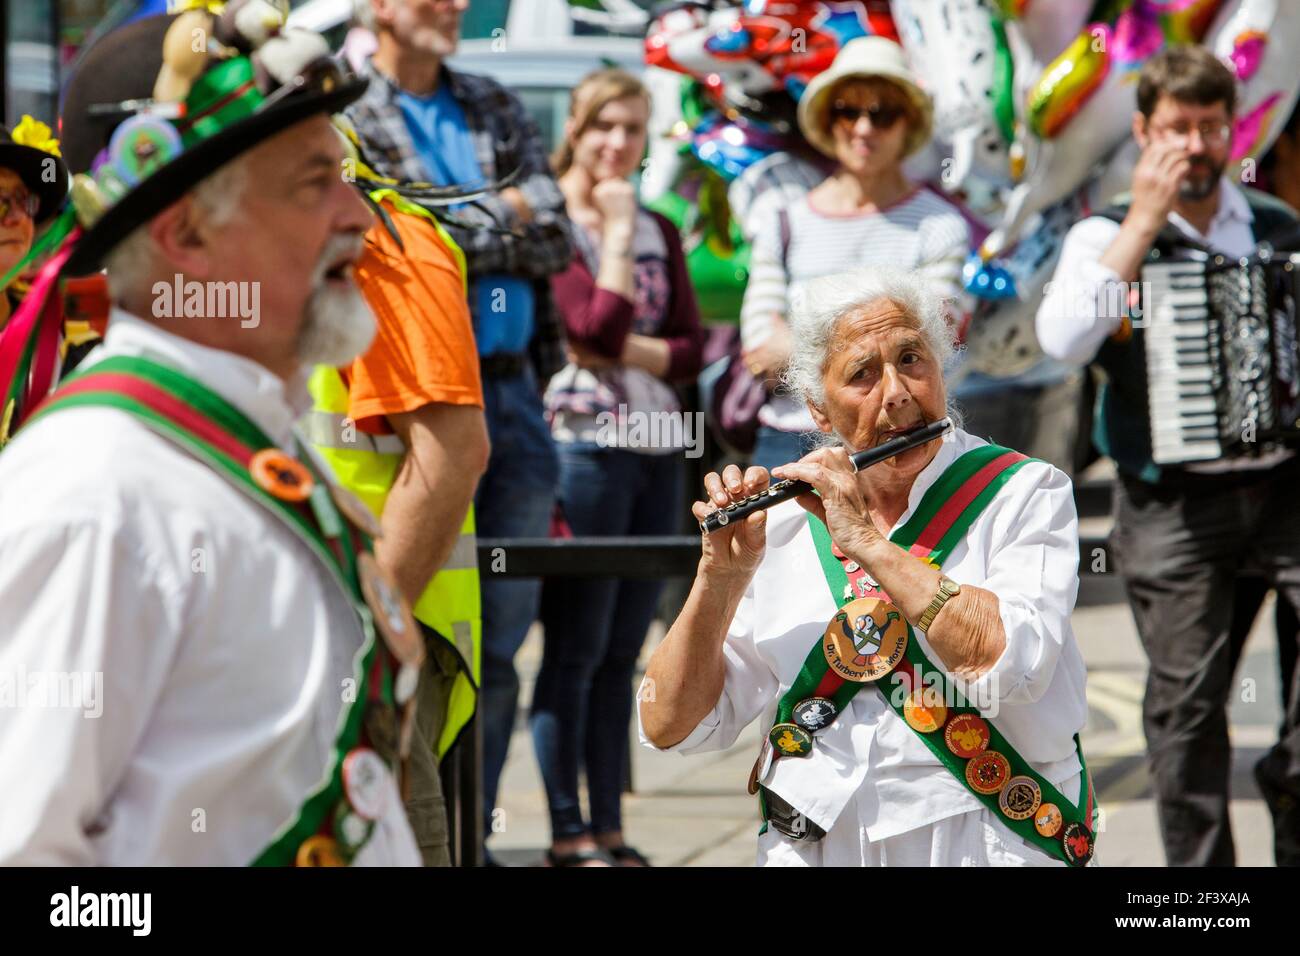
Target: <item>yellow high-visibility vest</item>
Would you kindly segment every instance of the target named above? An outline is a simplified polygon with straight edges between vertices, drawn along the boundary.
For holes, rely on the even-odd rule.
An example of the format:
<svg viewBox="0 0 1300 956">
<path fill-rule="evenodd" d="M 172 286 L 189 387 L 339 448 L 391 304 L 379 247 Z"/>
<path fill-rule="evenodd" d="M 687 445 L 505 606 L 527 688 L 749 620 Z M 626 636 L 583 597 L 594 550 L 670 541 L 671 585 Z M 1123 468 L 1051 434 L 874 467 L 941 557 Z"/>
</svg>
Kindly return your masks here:
<svg viewBox="0 0 1300 956">
<path fill-rule="evenodd" d="M 418 599 L 413 609 L 415 617 L 442 636 L 460 659 L 461 669 L 453 685 L 444 727 L 436 746 L 439 758 L 446 753 L 475 712 L 481 669 L 481 612 L 474 509 L 471 505 L 452 553 Z M 358 495 L 375 514 L 380 516 L 407 450 L 396 435 L 372 435 L 359 431 L 348 415 L 348 392 L 338 368 L 317 366 L 308 381 L 314 409 L 298 423 L 308 439 L 330 466 L 340 483 Z M 376 202 L 389 197 L 399 210 L 423 216 L 431 221 L 459 264 L 463 282 L 466 278 L 465 255 L 449 234 L 426 211 L 389 190 L 378 190 L 371 194 Z"/>
</svg>

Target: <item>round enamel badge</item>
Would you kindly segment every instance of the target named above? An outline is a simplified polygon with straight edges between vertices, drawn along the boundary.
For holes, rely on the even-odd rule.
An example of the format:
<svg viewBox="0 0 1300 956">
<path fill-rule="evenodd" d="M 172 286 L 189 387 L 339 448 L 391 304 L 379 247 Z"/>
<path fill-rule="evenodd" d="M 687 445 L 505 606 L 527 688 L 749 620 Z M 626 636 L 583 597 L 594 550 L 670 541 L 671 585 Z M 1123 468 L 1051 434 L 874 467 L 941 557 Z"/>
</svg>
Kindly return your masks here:
<svg viewBox="0 0 1300 956">
<path fill-rule="evenodd" d="M 985 795 L 996 793 L 1006 784 L 1011 775 L 1010 763 L 1005 756 L 995 751 L 985 751 L 969 761 L 966 767 L 965 774 L 968 784 L 977 792 Z"/>
<path fill-rule="evenodd" d="M 781 723 L 772 728 L 768 735 L 775 752 L 782 756 L 792 756 L 803 757 L 811 753 L 813 745 L 813 739 L 809 733 L 794 723 Z"/>
<path fill-rule="evenodd" d="M 298 867 L 340 867 L 347 864 L 336 840 L 329 836 L 317 834 L 307 838 L 299 847 L 296 854 L 295 862 Z"/>
<path fill-rule="evenodd" d="M 947 717 L 948 710 L 937 690 L 933 688 L 916 688 L 904 702 L 903 709 L 905 721 L 915 730 L 924 734 L 932 733 L 942 727 Z"/>
<path fill-rule="evenodd" d="M 357 557 L 358 575 L 363 596 L 374 617 L 375 624 L 389 649 L 399 662 L 419 668 L 424 659 L 423 637 L 406 600 L 390 577 L 385 573 L 371 553 L 362 551 Z"/>
<path fill-rule="evenodd" d="M 345 757 L 342 766 L 342 773 L 345 796 L 353 811 L 364 820 L 377 820 L 384 810 L 387 794 L 387 769 L 378 754 L 369 748 L 360 747 L 352 750 Z"/>
<path fill-rule="evenodd" d="M 1091 860 L 1095 847 L 1094 836 L 1091 830 L 1082 824 L 1075 822 L 1067 825 L 1062 835 L 1063 846 L 1067 861 L 1072 865 L 1084 865 Z"/>
<path fill-rule="evenodd" d="M 794 707 L 792 718 L 793 722 L 810 733 L 815 732 L 829 725 L 835 718 L 837 709 L 833 701 L 827 698 L 819 697 L 811 697 L 800 702 Z"/>
<path fill-rule="evenodd" d="M 977 714 L 966 713 L 957 715 L 950 721 L 945 729 L 945 741 L 949 749 L 957 756 L 963 758 L 971 758 L 986 750 L 990 741 L 990 731 L 987 723 Z"/>
<path fill-rule="evenodd" d="M 747 792 L 751 795 L 757 794 L 760 785 L 770 769 L 774 758 L 774 752 L 769 737 L 764 737 L 761 745 L 759 754 L 751 770 L 747 788 Z"/>
<path fill-rule="evenodd" d="M 1025 820 L 1032 816 L 1041 803 L 1041 790 L 1037 782 L 1027 776 L 1011 777 L 999 794 L 999 808 L 1006 817 L 1013 820 Z"/>
<path fill-rule="evenodd" d="M 159 117 L 146 114 L 140 114 L 127 119 L 118 126 L 109 140 L 108 157 L 114 171 L 130 186 L 135 186 L 180 154 L 184 148 L 181 136 L 170 122 Z"/>
<path fill-rule="evenodd" d="M 305 501 L 310 497 L 314 484 L 311 474 L 303 464 L 278 448 L 271 447 L 257 451 L 249 461 L 248 468 L 251 476 L 257 485 L 279 500 L 296 503 Z"/>
<path fill-rule="evenodd" d="M 1034 826 L 1038 833 L 1045 837 L 1054 837 L 1060 830 L 1063 823 L 1063 817 L 1058 807 L 1052 803 L 1045 803 L 1040 806 L 1034 816 Z"/>
<path fill-rule="evenodd" d="M 892 671 L 903 658 L 908 643 L 908 625 L 896 607 L 882 600 L 869 598 L 855 600 L 844 606 L 828 624 L 823 640 L 823 650 L 830 668 L 845 680 L 860 683 L 875 681 Z"/>
</svg>

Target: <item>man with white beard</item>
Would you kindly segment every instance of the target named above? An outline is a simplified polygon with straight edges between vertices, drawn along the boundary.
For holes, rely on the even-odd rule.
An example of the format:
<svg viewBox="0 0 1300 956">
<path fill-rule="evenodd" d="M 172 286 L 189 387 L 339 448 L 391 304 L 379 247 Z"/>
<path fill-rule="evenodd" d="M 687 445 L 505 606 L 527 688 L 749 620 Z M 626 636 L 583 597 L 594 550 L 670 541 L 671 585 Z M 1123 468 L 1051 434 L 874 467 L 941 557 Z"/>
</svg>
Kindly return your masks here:
<svg viewBox="0 0 1300 956">
<path fill-rule="evenodd" d="M 85 235 L 75 241 L 68 272 L 106 266 L 113 307 L 104 344 L 47 399 L 0 455 L 0 672 L 102 674 L 102 714 L 91 720 L 80 707 L 20 706 L 0 717 L 0 864 L 221 865 L 420 864 L 396 781 L 422 648 L 401 594 L 368 552 L 372 528 L 304 450 L 292 425 L 309 404 L 304 381 L 313 364 L 344 364 L 368 347 L 375 325 L 350 276 L 372 216 L 340 169 L 345 149 L 327 118 L 365 88 L 326 57 L 310 33 L 239 43 L 228 23 L 196 12 L 144 20 L 110 34 L 91 48 L 65 96 L 64 151 L 79 176 L 72 195 Z M 187 282 L 258 283 L 259 321 L 154 312 L 154 287 L 179 275 Z M 173 26 L 182 40 L 198 29 L 224 39 L 196 65 L 174 62 Z"/>
</svg>

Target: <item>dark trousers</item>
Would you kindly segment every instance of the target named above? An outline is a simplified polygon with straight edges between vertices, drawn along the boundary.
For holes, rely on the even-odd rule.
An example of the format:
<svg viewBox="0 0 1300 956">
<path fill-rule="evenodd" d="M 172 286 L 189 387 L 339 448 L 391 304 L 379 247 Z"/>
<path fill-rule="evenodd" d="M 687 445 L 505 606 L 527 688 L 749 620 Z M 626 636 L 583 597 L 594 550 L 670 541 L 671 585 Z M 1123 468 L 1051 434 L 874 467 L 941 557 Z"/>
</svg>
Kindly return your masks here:
<svg viewBox="0 0 1300 956">
<path fill-rule="evenodd" d="M 1292 607 L 1300 607 L 1300 510 L 1295 501 L 1300 482 L 1300 461 L 1292 460 L 1267 471 L 1223 476 L 1184 476 L 1174 485 L 1151 485 L 1122 475 L 1116 486 L 1115 550 L 1149 666 L 1143 715 L 1163 841 L 1169 865 L 1233 865 L 1234 847 L 1227 813 L 1231 753 L 1226 710 L 1243 644 L 1232 636 L 1237 573 L 1242 567 L 1255 567 Z M 1295 687 L 1291 689 L 1281 740 L 1263 759 L 1270 775 L 1285 790 L 1300 795 L 1300 718 Z"/>
<path fill-rule="evenodd" d="M 635 666 L 662 591 L 662 580 L 558 577 L 546 580 L 541 613 L 545 634 L 542 664 L 535 683 L 530 722 L 536 755 L 545 786 L 553 839 L 620 830 L 623 775 L 628 750 Z M 673 533 L 680 523 L 682 458 L 677 453 L 650 455 L 622 449 L 580 445 L 561 446 L 561 498 L 566 519 L 576 536 L 664 535 Z M 584 820 L 579 800 L 579 775 L 585 768 L 590 802 L 590 826 Z"/>
</svg>

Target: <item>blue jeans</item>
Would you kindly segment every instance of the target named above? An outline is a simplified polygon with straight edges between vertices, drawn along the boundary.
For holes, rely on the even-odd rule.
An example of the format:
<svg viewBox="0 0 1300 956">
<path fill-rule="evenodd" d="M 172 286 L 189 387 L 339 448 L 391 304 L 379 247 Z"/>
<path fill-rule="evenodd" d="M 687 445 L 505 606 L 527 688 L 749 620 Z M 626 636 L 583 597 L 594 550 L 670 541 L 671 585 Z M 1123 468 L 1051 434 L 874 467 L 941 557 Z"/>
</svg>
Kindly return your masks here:
<svg viewBox="0 0 1300 956">
<path fill-rule="evenodd" d="M 485 411 L 491 445 L 490 460 L 475 497 L 477 533 L 480 537 L 548 537 L 559 473 L 557 453 L 544 417 L 534 375 L 530 369 L 518 377 L 483 377 Z M 483 731 L 483 786 L 485 834 L 491 834 L 492 815 L 516 717 L 519 683 L 513 660 L 537 614 L 541 590 L 541 580 L 497 577 L 489 571 L 481 576 L 482 621 L 481 684 L 479 710 Z"/>
<path fill-rule="evenodd" d="M 750 457 L 750 464 L 762 467 L 770 471 L 775 467 L 797 461 L 810 452 L 815 446 L 820 433 L 785 432 L 761 424 L 757 431 L 755 446 Z"/>
<path fill-rule="evenodd" d="M 621 794 L 633 701 L 633 680 L 636 663 L 661 592 L 663 581 L 607 578 L 557 578 L 546 581 L 542 612 L 545 634 L 543 660 L 534 692 L 530 725 L 549 804 L 553 839 L 621 830 Z M 674 533 L 680 523 L 682 503 L 682 459 L 678 454 L 652 455 L 588 445 L 561 446 L 561 497 L 567 519 L 576 536 L 661 535 Z M 579 771 L 585 765 L 590 803 L 590 829 L 584 822 L 579 799 Z"/>
</svg>

